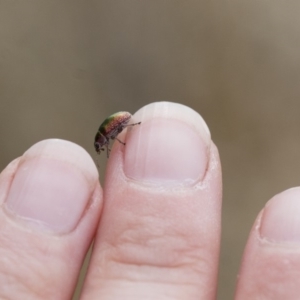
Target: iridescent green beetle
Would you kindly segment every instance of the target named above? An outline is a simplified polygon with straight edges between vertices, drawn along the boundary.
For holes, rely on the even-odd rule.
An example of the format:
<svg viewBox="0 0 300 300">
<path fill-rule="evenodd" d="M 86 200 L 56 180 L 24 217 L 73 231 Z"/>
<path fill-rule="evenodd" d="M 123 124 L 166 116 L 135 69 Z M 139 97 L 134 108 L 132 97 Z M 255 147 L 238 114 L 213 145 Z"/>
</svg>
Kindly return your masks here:
<svg viewBox="0 0 300 300">
<path fill-rule="evenodd" d="M 109 141 L 114 139 L 118 140 L 121 144 L 125 145 L 125 143 L 118 139 L 117 135 L 122 132 L 124 128 L 141 124 L 141 122 L 136 123 L 132 124 L 128 124 L 132 116 L 129 112 L 119 112 L 110 116 L 101 124 L 95 137 L 94 146 L 97 153 L 100 154 L 100 152 L 105 150 L 105 146 L 107 150 L 107 157 L 109 157 L 109 151 L 111 151 L 108 146 L 109 146 Z"/>
</svg>

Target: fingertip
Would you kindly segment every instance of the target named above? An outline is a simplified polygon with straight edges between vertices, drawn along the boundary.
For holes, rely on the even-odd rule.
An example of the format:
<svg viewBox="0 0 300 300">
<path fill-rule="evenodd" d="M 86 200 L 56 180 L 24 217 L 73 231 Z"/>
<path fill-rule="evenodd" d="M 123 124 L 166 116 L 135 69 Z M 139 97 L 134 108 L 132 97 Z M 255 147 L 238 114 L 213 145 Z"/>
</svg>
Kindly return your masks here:
<svg viewBox="0 0 300 300">
<path fill-rule="evenodd" d="M 300 188 L 296 187 L 282 192 L 276 195 L 269 200 L 256 219 L 251 231 L 244 251 L 239 278 L 237 285 L 235 299 L 239 299 L 248 300 L 257 298 L 258 296 L 268 299 L 298 299 L 300 291 L 300 277 L 299 277 L 300 263 Z"/>
<path fill-rule="evenodd" d="M 0 204 L 0 231 L 0 252 L 5 259 L 0 260 L 0 277 L 10 278 L 10 285 L 16 287 L 12 289 L 4 289 L 1 293 L 5 298 L 32 299 L 46 294 L 55 299 L 72 297 L 82 262 L 89 246 L 94 238 L 102 207 L 102 191 L 98 179 L 98 172 L 91 158 L 83 148 L 73 143 L 62 140 L 52 139 L 39 142 L 28 149 L 23 156 L 10 163 L 0 175 Z"/>
<path fill-rule="evenodd" d="M 261 237 L 275 243 L 300 243 L 300 187 L 296 187 L 284 191 L 274 196 L 266 205 L 263 213 L 261 222 L 260 231 Z"/>
<path fill-rule="evenodd" d="M 204 120 L 197 112 L 186 106 L 180 104 L 168 102 L 156 102 L 143 107 L 138 112 L 134 114 L 134 122 L 140 121 L 141 125 L 132 129 L 132 130 L 126 137 L 127 143 L 124 156 L 124 169 L 125 173 L 128 177 L 138 181 L 154 184 L 175 185 L 191 185 L 202 180 L 206 172 L 209 159 L 209 152 L 211 143 L 210 132 Z"/>
<path fill-rule="evenodd" d="M 43 157 L 56 160 L 67 163 L 79 170 L 87 177 L 88 181 L 94 182 L 98 180 L 98 170 L 93 160 L 86 150 L 82 147 L 72 142 L 66 140 L 58 139 L 46 139 L 48 140 L 43 140 L 35 144 L 26 151 L 21 158 L 21 162 L 24 160 L 28 160 L 32 158 Z"/>
<path fill-rule="evenodd" d="M 5 195 L 5 207 L 7 212 L 15 221 L 22 220 L 29 224 L 44 230 L 49 230 L 56 233 L 66 233 L 71 231 L 76 227 L 89 203 L 98 182 L 98 171 L 93 161 L 86 151 L 81 147 L 71 142 L 55 139 L 50 139 L 39 142 L 28 149 L 20 159 L 16 168 L 7 192 Z"/>
</svg>

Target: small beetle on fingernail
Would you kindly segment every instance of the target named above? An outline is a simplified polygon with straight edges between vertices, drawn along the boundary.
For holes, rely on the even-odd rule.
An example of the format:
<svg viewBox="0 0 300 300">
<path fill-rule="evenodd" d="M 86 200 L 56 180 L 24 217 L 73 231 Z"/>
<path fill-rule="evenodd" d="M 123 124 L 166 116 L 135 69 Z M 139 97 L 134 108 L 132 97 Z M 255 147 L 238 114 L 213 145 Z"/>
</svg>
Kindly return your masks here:
<svg viewBox="0 0 300 300">
<path fill-rule="evenodd" d="M 107 159 L 109 156 L 109 151 L 111 151 L 112 150 L 108 147 L 110 139 L 112 140 L 117 139 L 121 144 L 125 145 L 125 143 L 121 141 L 117 138 L 117 135 L 123 131 L 126 127 L 133 126 L 141 124 L 141 122 L 136 123 L 132 124 L 128 124 L 128 123 L 132 117 L 132 115 L 128 112 L 119 112 L 110 116 L 104 120 L 102 124 L 101 124 L 95 137 L 94 145 L 95 149 L 98 154 L 105 150 L 105 146 L 107 150 Z"/>
</svg>

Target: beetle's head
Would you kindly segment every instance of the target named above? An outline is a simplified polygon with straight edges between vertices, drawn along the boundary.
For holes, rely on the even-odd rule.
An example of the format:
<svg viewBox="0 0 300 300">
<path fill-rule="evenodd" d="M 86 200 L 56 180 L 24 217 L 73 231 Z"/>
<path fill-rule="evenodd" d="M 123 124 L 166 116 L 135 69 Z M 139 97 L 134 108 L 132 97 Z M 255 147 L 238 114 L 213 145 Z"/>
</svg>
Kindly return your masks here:
<svg viewBox="0 0 300 300">
<path fill-rule="evenodd" d="M 108 142 L 108 141 L 100 132 L 96 132 L 98 133 L 96 134 L 94 143 L 95 151 L 98 153 L 96 154 L 100 154 L 101 151 L 104 151 L 103 146 L 107 144 Z"/>
</svg>

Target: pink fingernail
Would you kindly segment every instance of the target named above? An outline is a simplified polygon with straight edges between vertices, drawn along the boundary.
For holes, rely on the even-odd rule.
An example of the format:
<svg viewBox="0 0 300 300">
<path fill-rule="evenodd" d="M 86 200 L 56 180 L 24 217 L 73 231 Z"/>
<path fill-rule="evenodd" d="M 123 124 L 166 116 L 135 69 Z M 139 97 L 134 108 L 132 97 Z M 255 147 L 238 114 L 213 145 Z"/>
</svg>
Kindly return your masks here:
<svg viewBox="0 0 300 300">
<path fill-rule="evenodd" d="M 285 191 L 273 197 L 267 204 L 264 211 L 260 230 L 261 236 L 271 241 L 276 242 L 292 242 L 300 243 L 300 187 L 296 187 Z"/>
<path fill-rule="evenodd" d="M 180 184 L 189 185 L 201 180 L 206 172 L 208 161 L 210 142 L 210 135 L 206 125 L 201 116 L 191 109 L 185 106 L 173 103 L 158 102 L 148 107 L 143 108 L 144 111 L 136 113 L 133 120 L 142 122 L 140 126 L 133 128 L 131 132 L 127 135 L 126 141 L 124 171 L 127 176 L 136 180 L 160 185 L 176 185 Z"/>
<path fill-rule="evenodd" d="M 39 143 L 30 148 L 23 156 L 20 162 L 9 192 L 6 202 L 7 209 L 35 226 L 58 233 L 62 233 L 69 232 L 75 228 L 81 217 L 90 198 L 96 183 L 98 177 L 97 170 L 91 158 L 81 147 L 69 142 L 58 140 L 47 140 Z"/>
</svg>

